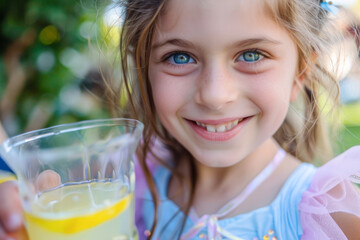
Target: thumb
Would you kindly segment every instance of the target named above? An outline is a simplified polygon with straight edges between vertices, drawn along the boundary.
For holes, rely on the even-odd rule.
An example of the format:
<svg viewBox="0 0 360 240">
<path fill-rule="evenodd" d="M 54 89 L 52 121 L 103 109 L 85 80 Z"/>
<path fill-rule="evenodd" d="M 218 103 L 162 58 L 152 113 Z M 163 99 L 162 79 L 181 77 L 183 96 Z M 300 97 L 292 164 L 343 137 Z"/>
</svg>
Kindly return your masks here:
<svg viewBox="0 0 360 240">
<path fill-rule="evenodd" d="M 59 174 L 52 170 L 46 170 L 42 172 L 41 172 L 38 177 L 36 181 L 36 186 L 38 191 L 44 191 L 58 186 L 61 185 L 61 178 Z"/>
</svg>

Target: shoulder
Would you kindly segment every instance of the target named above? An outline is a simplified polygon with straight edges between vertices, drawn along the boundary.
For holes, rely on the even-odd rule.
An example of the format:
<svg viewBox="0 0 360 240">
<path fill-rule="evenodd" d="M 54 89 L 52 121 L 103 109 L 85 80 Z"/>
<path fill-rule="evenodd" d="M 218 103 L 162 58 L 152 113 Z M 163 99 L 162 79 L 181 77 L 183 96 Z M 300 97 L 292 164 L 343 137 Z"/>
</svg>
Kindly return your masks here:
<svg viewBox="0 0 360 240">
<path fill-rule="evenodd" d="M 330 214 L 338 226 L 342 231 L 348 239 L 352 240 L 353 239 L 360 239 L 360 216 L 357 216 L 350 213 L 342 212 L 335 212 Z"/>
<path fill-rule="evenodd" d="M 308 189 L 303 194 L 302 199 L 299 205 L 299 209 L 301 213 L 301 225 L 303 229 L 303 239 L 358 239 L 360 235 L 360 196 L 358 187 L 353 183 L 360 183 L 360 145 L 350 149 L 327 163 L 318 169 L 315 174 Z"/>
<path fill-rule="evenodd" d="M 291 174 L 286 181 L 281 190 L 277 198 L 274 202 L 276 204 L 278 211 L 274 213 L 275 223 L 280 226 L 284 235 L 279 239 L 294 239 L 302 234 L 299 207 L 303 194 L 309 187 L 311 183 L 313 177 L 317 170 L 317 168 L 311 164 L 307 163 L 301 163 Z"/>
<path fill-rule="evenodd" d="M 139 151 L 137 155 L 134 155 L 135 171 L 135 219 L 137 228 L 139 232 L 140 239 L 143 239 L 143 234 L 146 229 L 151 229 L 153 219 L 155 214 L 154 209 L 154 205 L 150 189 L 156 190 L 157 193 L 160 193 L 164 191 L 166 185 L 166 181 L 162 181 L 167 177 L 169 171 L 165 167 L 159 163 L 159 159 L 166 162 L 171 163 L 172 159 L 170 152 L 168 151 L 160 141 L 154 138 L 151 145 L 151 151 L 147 153 L 145 160 Z M 147 179 L 145 175 L 144 170 L 142 166 L 145 163 L 141 161 L 145 161 L 147 168 L 151 175 L 151 179 Z M 152 180 L 150 184 L 149 180 Z"/>
<path fill-rule="evenodd" d="M 290 156 L 288 161 L 284 161 L 284 163 L 279 168 L 279 172 L 283 172 L 287 171 L 289 172 L 285 175 L 286 179 L 277 197 L 280 197 L 281 201 L 281 204 L 285 204 L 293 206 L 296 210 L 304 192 L 308 189 L 310 185 L 314 175 L 317 171 L 317 168 L 313 165 L 309 163 L 304 163 L 291 156 Z"/>
</svg>

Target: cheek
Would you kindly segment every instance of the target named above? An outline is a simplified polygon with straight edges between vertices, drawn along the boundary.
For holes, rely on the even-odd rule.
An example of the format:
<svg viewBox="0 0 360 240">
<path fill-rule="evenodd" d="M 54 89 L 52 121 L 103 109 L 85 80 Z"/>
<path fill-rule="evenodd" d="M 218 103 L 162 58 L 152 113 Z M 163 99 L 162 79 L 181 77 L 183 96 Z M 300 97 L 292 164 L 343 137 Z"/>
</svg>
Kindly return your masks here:
<svg viewBox="0 0 360 240">
<path fill-rule="evenodd" d="M 275 134 L 275 133 L 281 126 L 286 118 L 288 111 L 289 107 L 289 103 L 288 100 L 282 97 L 281 92 L 273 91 L 272 94 L 263 95 L 267 98 L 262 100 L 264 103 L 261 110 L 262 112 L 261 118 L 260 116 L 259 121 L 259 125 L 261 129 L 262 127 L 262 131 L 267 132 L 271 135 Z"/>
<path fill-rule="evenodd" d="M 170 100 L 168 101 L 163 101 L 163 99 L 168 99 L 169 97 L 169 91 L 165 91 L 166 89 L 166 85 L 161 83 L 165 81 L 163 80 L 161 74 L 157 73 L 156 69 L 150 68 L 149 73 L 149 78 L 151 86 L 152 94 L 155 107 L 158 113 L 158 114 L 164 111 L 167 111 L 171 105 Z"/>
<path fill-rule="evenodd" d="M 162 121 L 165 121 L 164 118 L 169 118 L 173 117 L 176 112 L 180 110 L 182 105 L 184 101 L 184 91 L 182 91 L 182 87 L 180 83 L 179 85 L 180 80 L 170 76 L 162 72 L 155 68 L 149 68 L 149 77 L 151 85 L 152 93 L 155 107 L 159 116 Z"/>
<path fill-rule="evenodd" d="M 293 75 L 289 74 L 287 77 L 281 74 L 276 74 L 276 72 L 271 72 L 266 74 L 263 74 L 256 79 L 256 84 L 252 84 L 251 88 L 253 93 L 252 98 L 253 101 L 261 111 L 263 116 L 263 119 L 267 121 L 268 124 L 273 124 L 278 125 L 285 119 L 288 109 L 290 101 L 291 90 L 292 90 Z"/>
</svg>

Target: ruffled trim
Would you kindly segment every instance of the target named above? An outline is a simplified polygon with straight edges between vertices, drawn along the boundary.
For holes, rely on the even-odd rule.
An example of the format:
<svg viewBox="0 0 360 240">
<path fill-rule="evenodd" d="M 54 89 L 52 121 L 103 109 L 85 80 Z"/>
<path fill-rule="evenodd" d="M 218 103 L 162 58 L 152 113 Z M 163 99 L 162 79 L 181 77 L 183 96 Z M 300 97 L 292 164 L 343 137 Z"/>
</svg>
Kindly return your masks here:
<svg viewBox="0 0 360 240">
<path fill-rule="evenodd" d="M 347 239 L 345 235 L 330 214 L 339 212 L 352 214 L 360 219 L 360 195 L 358 189 L 353 183 L 360 183 L 360 146 L 355 146 L 335 158 L 318 169 L 313 178 L 309 188 L 303 194 L 302 199 L 299 205 L 301 224 L 303 231 L 302 240 L 315 239 L 336 239 L 338 240 Z"/>
</svg>

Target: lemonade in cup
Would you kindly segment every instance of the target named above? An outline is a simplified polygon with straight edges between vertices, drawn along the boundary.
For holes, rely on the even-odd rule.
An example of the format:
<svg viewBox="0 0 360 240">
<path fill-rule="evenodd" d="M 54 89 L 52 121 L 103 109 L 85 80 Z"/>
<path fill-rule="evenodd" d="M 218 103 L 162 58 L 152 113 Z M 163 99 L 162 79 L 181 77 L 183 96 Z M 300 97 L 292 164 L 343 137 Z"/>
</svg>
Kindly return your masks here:
<svg viewBox="0 0 360 240">
<path fill-rule="evenodd" d="M 143 124 L 137 120 L 129 119 L 107 119 L 105 120 L 93 120 L 61 125 L 22 134 L 6 140 L 0 147 L 0 154 L 17 175 L 20 194 L 25 214 L 27 231 L 31 240 L 112 240 L 139 239 L 134 222 L 134 187 L 135 181 L 133 156 L 143 129 Z"/>
</svg>

